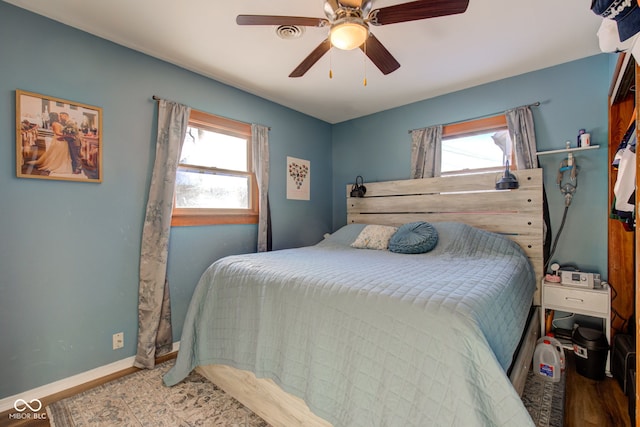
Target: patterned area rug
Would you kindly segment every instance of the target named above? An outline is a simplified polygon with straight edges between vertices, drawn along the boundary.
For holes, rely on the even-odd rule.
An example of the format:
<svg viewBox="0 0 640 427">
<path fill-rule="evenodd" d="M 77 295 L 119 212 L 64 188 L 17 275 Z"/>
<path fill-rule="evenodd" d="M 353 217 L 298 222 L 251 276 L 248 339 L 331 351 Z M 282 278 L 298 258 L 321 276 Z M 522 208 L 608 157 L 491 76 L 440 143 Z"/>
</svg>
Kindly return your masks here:
<svg viewBox="0 0 640 427">
<path fill-rule="evenodd" d="M 52 427 L 109 427 L 120 426 L 186 427 L 197 426 L 262 427 L 268 424 L 236 400 L 229 396 L 216 386 L 195 372 L 178 385 L 167 387 L 162 383 L 162 377 L 173 365 L 174 359 L 156 366 L 154 370 L 143 370 L 54 403 L 47 407 L 47 413 Z"/>
<path fill-rule="evenodd" d="M 526 382 L 524 391 L 522 397 L 522 401 L 529 412 L 536 426 L 541 427 L 562 427 L 564 424 L 565 380 L 566 374 L 563 374 L 560 381 L 555 383 L 547 380 L 530 370 Z"/>
<path fill-rule="evenodd" d="M 239 402 L 225 393 L 213 383 L 194 372 L 179 384 L 173 387 L 166 387 L 162 382 L 163 375 L 173 366 L 174 359 L 156 366 L 154 370 L 143 370 L 62 400 L 47 406 L 47 415 L 52 427 L 118 427 L 137 426 L 172 427 L 209 426 L 232 427 L 268 427 L 267 423 Z M 522 399 L 536 426 L 543 427 L 563 427 L 564 409 L 565 374 L 558 383 L 553 383 L 529 371 Z"/>
</svg>

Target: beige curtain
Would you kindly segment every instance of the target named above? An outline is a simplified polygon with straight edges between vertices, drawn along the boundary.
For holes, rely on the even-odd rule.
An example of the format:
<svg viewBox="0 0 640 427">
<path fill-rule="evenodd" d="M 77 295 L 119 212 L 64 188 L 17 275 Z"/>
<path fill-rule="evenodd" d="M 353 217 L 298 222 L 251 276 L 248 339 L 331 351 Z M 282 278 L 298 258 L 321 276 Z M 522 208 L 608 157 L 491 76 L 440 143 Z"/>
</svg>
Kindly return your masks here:
<svg viewBox="0 0 640 427">
<path fill-rule="evenodd" d="M 142 368 L 154 368 L 156 357 L 172 350 L 172 338 L 169 290 L 166 274 L 174 190 L 177 166 L 188 124 L 190 107 L 160 99 L 158 109 L 158 126 L 156 146 L 156 154 L 143 228 L 140 262 L 140 272 L 138 314 L 138 343 L 134 366 Z"/>
<path fill-rule="evenodd" d="M 411 179 L 423 178 L 427 178 L 440 176 L 441 172 L 442 131 L 442 125 L 434 126 L 410 131 L 412 140 L 411 155 Z"/>
<path fill-rule="evenodd" d="M 535 132 L 532 112 L 530 106 L 522 106 L 505 112 L 505 114 L 512 144 L 515 149 L 516 163 L 518 169 L 530 169 L 537 168 L 538 164 Z"/>
<path fill-rule="evenodd" d="M 270 212 L 268 200 L 269 168 L 269 147 L 268 138 L 269 128 L 261 125 L 252 124 L 252 157 L 253 171 L 255 174 L 259 190 L 259 214 L 257 251 L 262 252 L 271 250 L 271 241 Z"/>
</svg>

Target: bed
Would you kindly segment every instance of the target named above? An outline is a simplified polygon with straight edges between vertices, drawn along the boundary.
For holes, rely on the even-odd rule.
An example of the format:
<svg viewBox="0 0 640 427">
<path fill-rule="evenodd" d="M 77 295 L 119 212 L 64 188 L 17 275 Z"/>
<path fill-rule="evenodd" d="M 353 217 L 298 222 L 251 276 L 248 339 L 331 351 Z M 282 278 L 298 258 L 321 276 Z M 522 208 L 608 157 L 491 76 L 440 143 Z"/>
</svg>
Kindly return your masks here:
<svg viewBox="0 0 640 427">
<path fill-rule="evenodd" d="M 538 328 L 535 319 L 528 328 L 537 296 L 536 286 L 542 273 L 542 172 L 537 169 L 515 172 L 521 184 L 518 190 L 492 191 L 497 174 L 367 183 L 366 198 L 347 198 L 347 224 L 314 246 L 256 254 L 236 255 L 218 260 L 207 269 L 197 286 L 187 314 L 175 367 L 163 378 L 167 386 L 180 382 L 194 368 L 273 425 L 397 426 L 454 425 L 531 425 L 532 421 L 520 399 Z M 397 225 L 426 220 L 437 230 L 438 242 L 434 249 L 424 254 L 398 254 L 387 250 L 359 249 L 350 246 L 368 224 Z"/>
</svg>

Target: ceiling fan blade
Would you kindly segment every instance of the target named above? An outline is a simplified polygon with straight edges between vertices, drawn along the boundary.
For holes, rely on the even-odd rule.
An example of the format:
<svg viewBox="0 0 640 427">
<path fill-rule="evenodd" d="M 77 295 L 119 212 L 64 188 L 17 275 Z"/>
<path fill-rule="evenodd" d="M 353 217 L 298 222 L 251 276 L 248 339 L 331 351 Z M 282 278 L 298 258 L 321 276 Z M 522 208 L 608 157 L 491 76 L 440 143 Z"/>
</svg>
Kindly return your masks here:
<svg viewBox="0 0 640 427">
<path fill-rule="evenodd" d="M 398 69 L 400 65 L 397 61 L 391 54 L 371 32 L 365 43 L 360 48 L 379 69 L 385 75 L 386 75 Z"/>
<path fill-rule="evenodd" d="M 310 53 L 296 68 L 288 77 L 300 77 L 304 75 L 324 54 L 330 50 L 331 44 L 328 38 L 327 38 Z"/>
<path fill-rule="evenodd" d="M 457 14 L 465 12 L 469 4 L 469 0 L 420 0 L 406 3 L 405 3 L 373 10 L 369 15 L 368 20 L 373 25 L 384 25 L 450 15 Z"/>
<path fill-rule="evenodd" d="M 314 27 L 324 27 L 330 24 L 328 20 L 323 18 L 300 17 L 286 16 L 253 15 L 238 15 L 236 21 L 238 25 L 273 25 L 277 26 L 284 25 L 290 25 Z"/>
</svg>

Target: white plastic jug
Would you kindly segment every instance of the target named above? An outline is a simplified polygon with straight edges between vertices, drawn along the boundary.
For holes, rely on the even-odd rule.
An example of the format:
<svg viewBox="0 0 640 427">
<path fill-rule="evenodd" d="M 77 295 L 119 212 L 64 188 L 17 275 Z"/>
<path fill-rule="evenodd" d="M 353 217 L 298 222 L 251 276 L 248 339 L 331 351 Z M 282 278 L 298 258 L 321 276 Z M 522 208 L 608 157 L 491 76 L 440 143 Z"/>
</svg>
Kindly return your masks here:
<svg viewBox="0 0 640 427">
<path fill-rule="evenodd" d="M 550 336 L 546 336 L 539 339 L 536 346 L 533 359 L 533 368 L 535 373 L 544 377 L 554 382 L 560 381 L 562 373 L 565 367 L 565 357 L 564 350 L 561 343 L 556 339 Z"/>
</svg>

